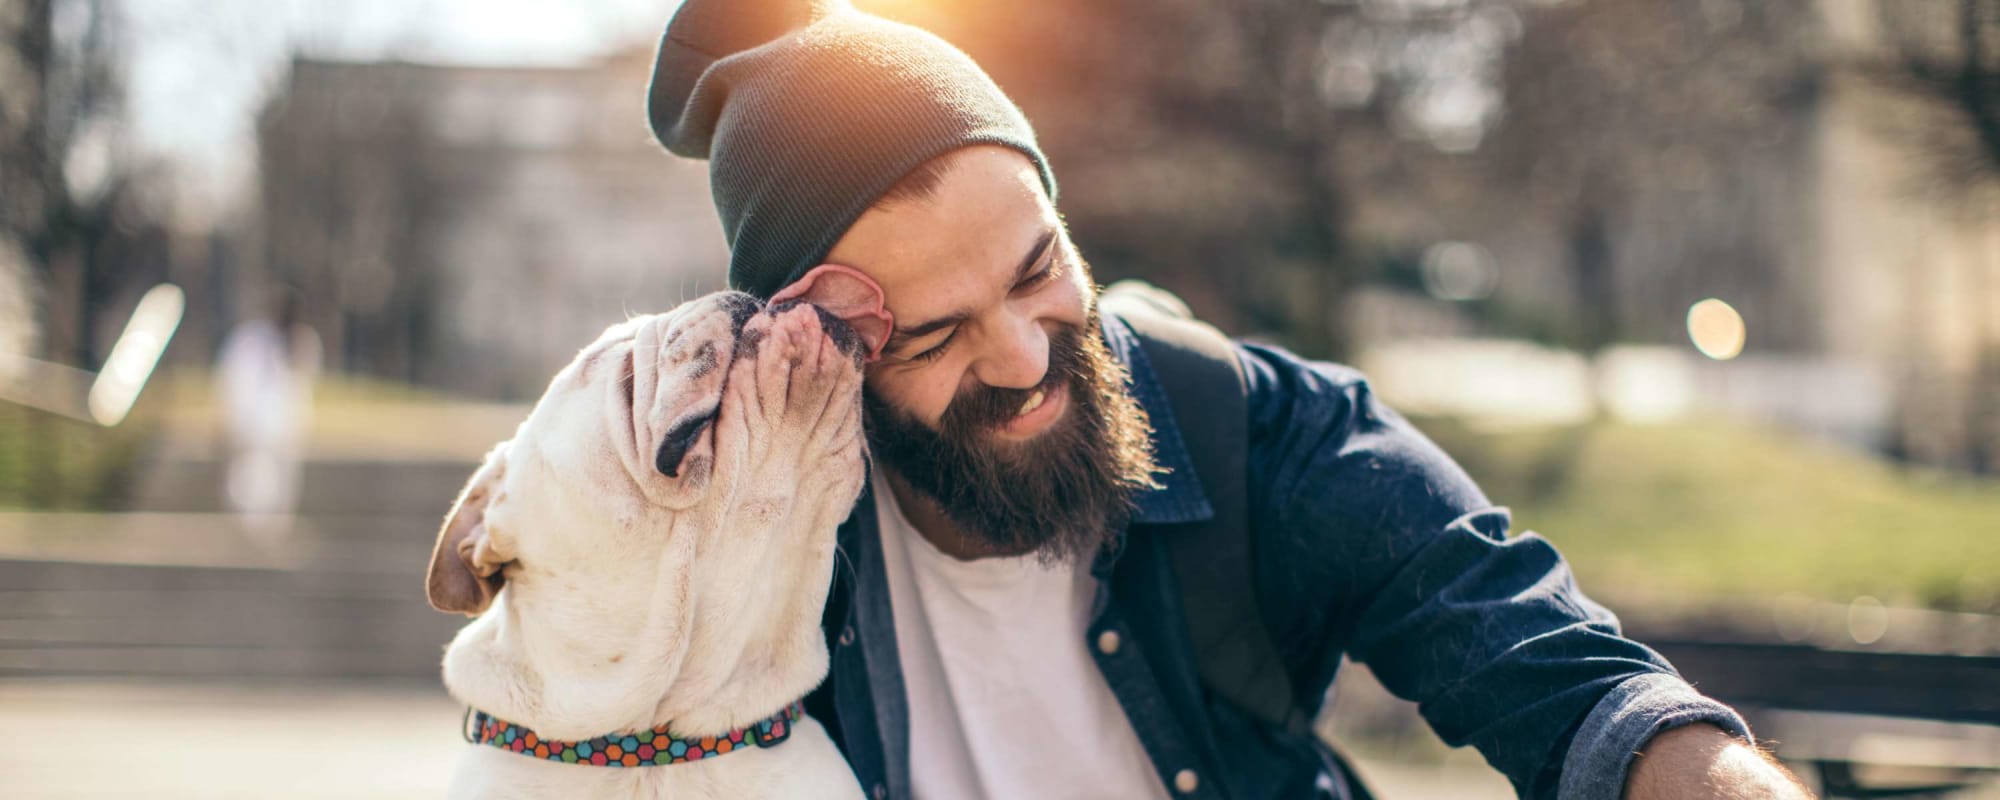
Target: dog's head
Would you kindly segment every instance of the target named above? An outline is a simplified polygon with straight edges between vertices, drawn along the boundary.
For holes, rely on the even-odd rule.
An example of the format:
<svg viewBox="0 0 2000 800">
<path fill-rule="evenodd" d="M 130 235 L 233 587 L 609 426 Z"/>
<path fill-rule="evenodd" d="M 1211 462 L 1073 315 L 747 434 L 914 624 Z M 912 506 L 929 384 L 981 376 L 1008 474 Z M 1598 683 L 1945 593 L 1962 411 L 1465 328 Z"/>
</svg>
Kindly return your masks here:
<svg viewBox="0 0 2000 800">
<path fill-rule="evenodd" d="M 440 610 L 478 616 L 509 581 L 543 580 L 573 592 L 618 591 L 605 572 L 631 571 L 650 581 L 682 580 L 711 569 L 770 575 L 770 563 L 829 564 L 834 530 L 859 493 L 864 471 L 859 405 L 861 362 L 872 343 L 821 307 L 796 301 L 767 305 L 747 295 L 727 291 L 691 301 L 668 313 L 636 318 L 612 327 L 557 375 L 513 439 L 496 447 L 472 476 L 437 537 L 426 580 L 430 603 Z M 825 574 L 798 576 L 824 590 Z"/>
</svg>

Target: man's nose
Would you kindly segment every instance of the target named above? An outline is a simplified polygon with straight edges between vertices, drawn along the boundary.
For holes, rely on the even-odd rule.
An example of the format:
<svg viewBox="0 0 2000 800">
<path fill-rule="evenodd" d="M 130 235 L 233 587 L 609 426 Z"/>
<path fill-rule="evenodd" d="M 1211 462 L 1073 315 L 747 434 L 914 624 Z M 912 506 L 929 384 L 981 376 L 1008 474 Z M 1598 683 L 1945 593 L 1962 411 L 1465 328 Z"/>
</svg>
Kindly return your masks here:
<svg viewBox="0 0 2000 800">
<path fill-rule="evenodd" d="M 1049 335 L 1035 317 L 1023 315 L 1011 318 L 1011 322 L 996 335 L 988 338 L 987 346 L 973 366 L 974 377 L 984 384 L 998 388 L 1028 389 L 1040 385 L 1046 374 L 1049 361 Z"/>
</svg>

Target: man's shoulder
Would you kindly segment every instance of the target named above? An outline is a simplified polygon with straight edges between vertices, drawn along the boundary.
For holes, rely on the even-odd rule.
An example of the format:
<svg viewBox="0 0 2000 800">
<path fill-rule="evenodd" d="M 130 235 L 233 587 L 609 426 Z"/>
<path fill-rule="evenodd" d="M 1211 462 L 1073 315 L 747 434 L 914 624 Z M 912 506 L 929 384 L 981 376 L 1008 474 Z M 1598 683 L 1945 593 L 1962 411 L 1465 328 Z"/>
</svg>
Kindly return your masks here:
<svg viewBox="0 0 2000 800">
<path fill-rule="evenodd" d="M 1253 450 L 1259 440 L 1319 428 L 1331 431 L 1344 427 L 1357 410 L 1379 407 L 1361 370 L 1345 364 L 1303 357 L 1282 345 L 1253 336 L 1232 338 L 1194 317 L 1175 296 L 1145 284 L 1121 282 L 1108 289 L 1100 306 L 1106 342 L 1116 358 L 1127 365 L 1134 396 L 1153 415 L 1157 433 L 1173 439 L 1188 424 L 1201 425 L 1206 415 L 1243 409 Z M 1221 358 L 1234 361 L 1225 366 L 1236 375 L 1224 377 Z M 1221 397 L 1225 393 L 1237 394 L 1240 399 Z"/>
<path fill-rule="evenodd" d="M 1242 366 L 1253 424 L 1261 409 L 1283 408 L 1286 418 L 1301 422 L 1328 414 L 1338 417 L 1357 407 L 1377 404 L 1368 377 L 1358 368 L 1339 362 L 1306 358 L 1281 345 L 1253 337 L 1239 337 L 1231 340 Z"/>
</svg>

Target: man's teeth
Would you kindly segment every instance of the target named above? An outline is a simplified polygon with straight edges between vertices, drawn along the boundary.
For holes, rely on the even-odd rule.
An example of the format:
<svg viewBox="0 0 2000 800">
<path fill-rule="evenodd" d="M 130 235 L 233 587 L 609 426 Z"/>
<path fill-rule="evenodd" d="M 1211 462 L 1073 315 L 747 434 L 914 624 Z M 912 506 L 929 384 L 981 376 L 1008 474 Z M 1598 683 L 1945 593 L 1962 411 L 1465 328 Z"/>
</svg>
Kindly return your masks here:
<svg viewBox="0 0 2000 800">
<path fill-rule="evenodd" d="M 1041 390 L 1037 390 L 1025 401 L 1017 413 L 1017 416 L 1025 415 L 1031 412 L 1040 406 L 1045 401 L 1045 392 Z"/>
</svg>

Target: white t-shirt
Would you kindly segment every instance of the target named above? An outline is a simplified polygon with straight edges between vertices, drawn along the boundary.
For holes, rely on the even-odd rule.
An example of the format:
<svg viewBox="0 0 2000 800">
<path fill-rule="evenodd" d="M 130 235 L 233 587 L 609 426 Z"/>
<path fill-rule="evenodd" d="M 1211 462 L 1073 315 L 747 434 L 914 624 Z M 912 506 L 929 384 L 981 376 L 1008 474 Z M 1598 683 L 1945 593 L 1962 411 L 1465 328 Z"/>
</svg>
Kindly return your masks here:
<svg viewBox="0 0 2000 800">
<path fill-rule="evenodd" d="M 1010 800 L 1014 798 L 1167 798 L 1166 790 L 1125 714 L 1093 660 L 1086 637 L 1096 582 L 1085 566 L 1046 567 L 1032 557 L 960 561 L 937 550 L 904 517 L 885 478 L 875 470 L 874 490 L 900 658 L 909 707 L 911 777 L 916 800 Z"/>
</svg>

